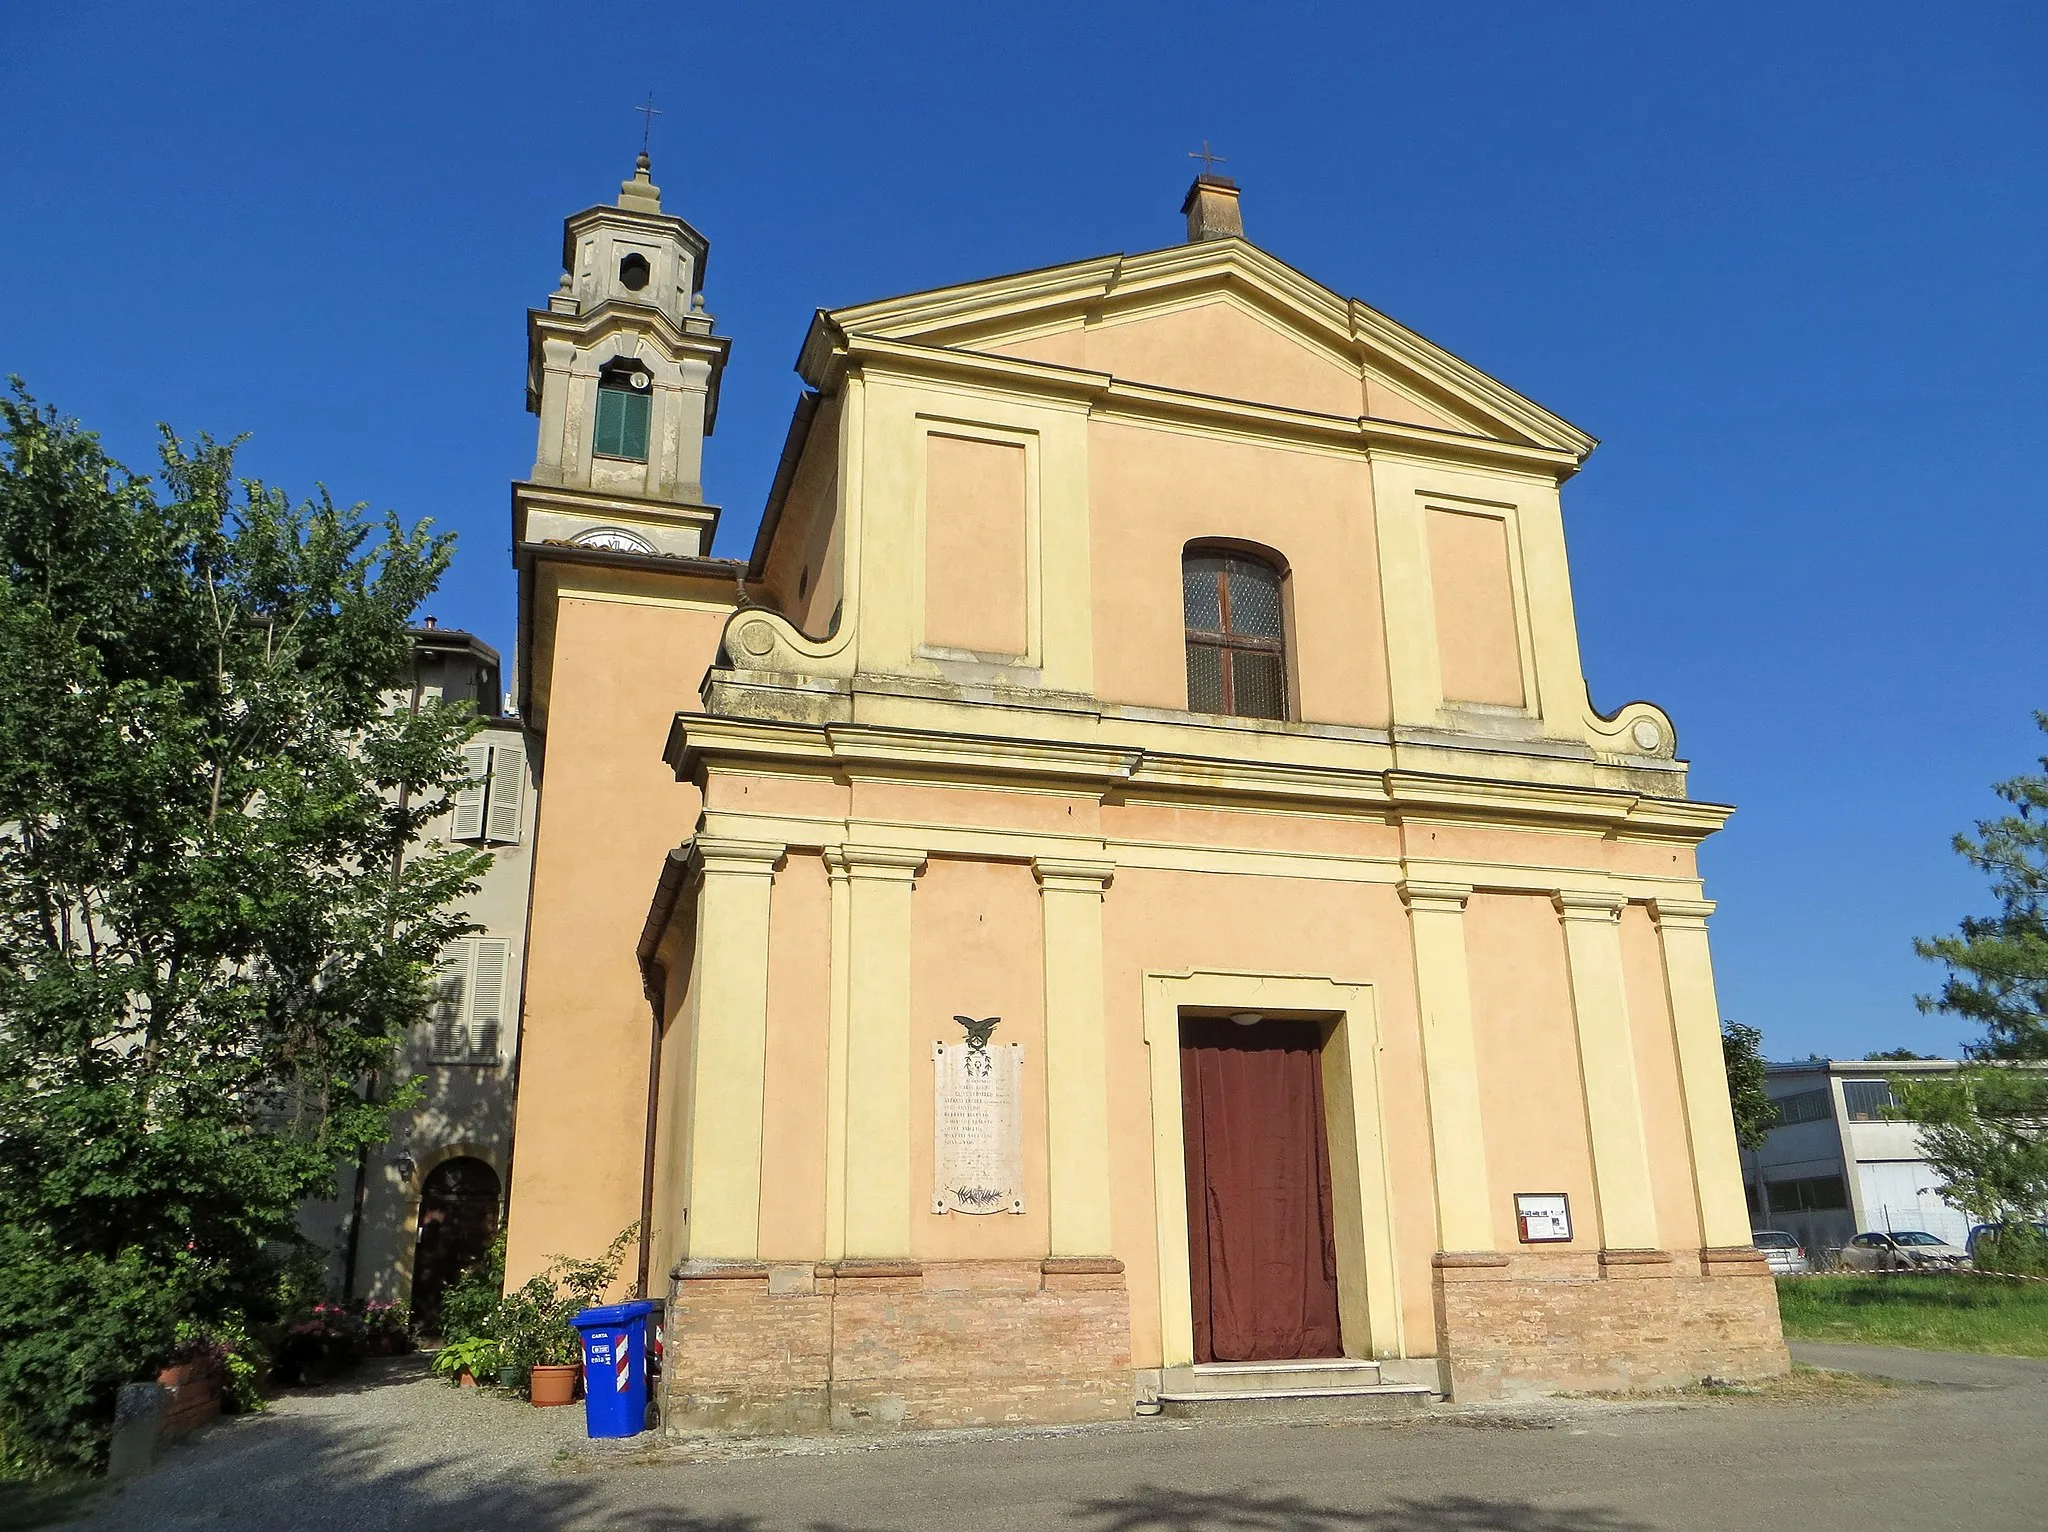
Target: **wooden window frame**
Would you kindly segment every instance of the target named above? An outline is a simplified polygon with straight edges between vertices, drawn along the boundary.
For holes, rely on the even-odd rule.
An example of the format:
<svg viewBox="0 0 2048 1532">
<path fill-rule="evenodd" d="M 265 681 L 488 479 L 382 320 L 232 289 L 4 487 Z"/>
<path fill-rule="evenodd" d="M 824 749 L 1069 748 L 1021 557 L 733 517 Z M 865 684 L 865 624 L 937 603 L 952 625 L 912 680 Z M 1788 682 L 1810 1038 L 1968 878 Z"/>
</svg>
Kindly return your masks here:
<svg viewBox="0 0 2048 1532">
<path fill-rule="evenodd" d="M 1185 607 L 1189 562 L 1200 558 L 1220 561 L 1216 572 L 1219 631 L 1213 631 L 1184 627 L 1184 641 L 1189 650 L 1198 647 L 1219 650 L 1224 658 L 1219 663 L 1222 709 L 1212 716 L 1249 717 L 1273 721 L 1262 714 L 1241 713 L 1236 706 L 1235 667 L 1227 660 L 1231 652 L 1245 650 L 1275 655 L 1279 659 L 1281 711 L 1279 722 L 1291 719 L 1291 691 L 1284 626 L 1286 570 L 1277 560 L 1233 546 L 1194 544 L 1183 550 L 1183 611 Z M 1280 596 L 1283 619 L 1283 634 L 1269 637 L 1231 632 L 1229 569 L 1231 561 L 1262 566 L 1273 575 Z"/>
</svg>

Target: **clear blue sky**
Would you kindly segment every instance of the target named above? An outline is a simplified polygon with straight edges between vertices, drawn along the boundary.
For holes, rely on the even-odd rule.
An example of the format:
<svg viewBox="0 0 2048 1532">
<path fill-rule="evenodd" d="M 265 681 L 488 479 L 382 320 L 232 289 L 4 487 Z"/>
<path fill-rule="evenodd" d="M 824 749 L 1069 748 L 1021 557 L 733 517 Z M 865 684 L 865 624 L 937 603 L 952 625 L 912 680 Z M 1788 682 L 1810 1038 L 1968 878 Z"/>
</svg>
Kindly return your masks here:
<svg viewBox="0 0 2048 1532">
<path fill-rule="evenodd" d="M 1908 945 L 1987 900 L 1946 842 L 2042 750 L 2029 710 L 2044 706 L 2044 430 L 2048 425 L 2048 5 L 2014 4 L 1101 5 L 1024 8 L 648 4 L 634 6 L 101 4 L 11 7 L 0 52 L 0 367 L 101 432 L 116 455 L 146 466 L 155 422 L 249 438 L 242 465 L 273 482 L 432 518 L 462 540 L 436 615 L 511 646 L 508 483 L 531 467 L 534 423 L 523 411 L 524 313 L 555 285 L 563 215 L 612 196 L 639 143 L 633 104 L 655 93 L 654 166 L 667 203 L 712 239 L 707 303 L 735 344 L 705 479 L 727 514 L 717 552 L 748 548 L 797 387 L 790 365 L 812 309 L 1176 239 L 1191 149 L 1210 138 L 1242 185 L 1249 235 L 1288 262 L 1400 319 L 1604 439 L 1565 497 L 1586 666 L 1601 705 L 1652 697 L 1675 716 L 1697 795 L 1741 806 L 1705 853 L 1724 1013 L 1762 1027 L 1772 1056 L 1951 1047 L 1962 1033 L 1911 1003 L 1936 977 Z"/>
</svg>

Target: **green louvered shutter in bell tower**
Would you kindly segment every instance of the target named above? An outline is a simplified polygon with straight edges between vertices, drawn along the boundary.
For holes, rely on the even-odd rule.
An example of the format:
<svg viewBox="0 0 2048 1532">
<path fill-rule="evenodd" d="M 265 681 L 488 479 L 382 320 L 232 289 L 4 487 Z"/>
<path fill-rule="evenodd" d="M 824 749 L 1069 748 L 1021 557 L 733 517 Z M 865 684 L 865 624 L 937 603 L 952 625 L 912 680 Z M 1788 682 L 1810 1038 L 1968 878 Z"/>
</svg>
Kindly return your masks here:
<svg viewBox="0 0 2048 1532">
<path fill-rule="evenodd" d="M 649 394 L 601 385 L 599 389 L 594 451 L 599 455 L 641 462 L 647 461 L 651 398 Z"/>
</svg>

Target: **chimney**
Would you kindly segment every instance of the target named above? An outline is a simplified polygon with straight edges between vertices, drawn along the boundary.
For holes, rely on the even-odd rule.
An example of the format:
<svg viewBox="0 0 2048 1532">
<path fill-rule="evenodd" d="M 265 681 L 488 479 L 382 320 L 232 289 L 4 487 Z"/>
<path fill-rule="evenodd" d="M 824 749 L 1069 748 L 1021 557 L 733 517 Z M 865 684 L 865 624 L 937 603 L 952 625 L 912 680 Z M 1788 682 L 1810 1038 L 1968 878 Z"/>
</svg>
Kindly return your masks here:
<svg viewBox="0 0 2048 1532">
<path fill-rule="evenodd" d="M 1239 190 L 1233 179 L 1205 172 L 1196 177 L 1185 198 L 1182 210 L 1187 219 L 1187 241 L 1192 242 L 1244 236 L 1239 204 Z"/>
</svg>

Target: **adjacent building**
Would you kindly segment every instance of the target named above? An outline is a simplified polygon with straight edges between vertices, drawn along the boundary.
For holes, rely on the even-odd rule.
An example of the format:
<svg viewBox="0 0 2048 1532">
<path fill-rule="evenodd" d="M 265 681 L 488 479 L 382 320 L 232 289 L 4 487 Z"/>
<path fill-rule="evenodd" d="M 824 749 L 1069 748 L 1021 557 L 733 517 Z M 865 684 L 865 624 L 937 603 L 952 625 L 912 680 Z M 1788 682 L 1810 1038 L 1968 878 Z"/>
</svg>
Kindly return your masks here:
<svg viewBox="0 0 2048 1532">
<path fill-rule="evenodd" d="M 507 1277 L 640 1226 L 639 1283 L 668 1299 L 667 1419 L 673 1429 L 893 1428 L 1114 1417 L 1142 1399 L 1257 1388 L 1320 1366 L 1334 1389 L 1405 1386 L 1467 1397 L 1768 1375 L 1786 1366 L 1770 1278 L 1749 1243 L 1695 849 L 1731 811 L 1690 797 L 1671 718 L 1650 702 L 1596 708 L 1582 673 L 1560 491 L 1596 445 L 1586 433 L 1367 305 L 1300 273 L 1244 237 L 1236 186 L 1205 174 L 1188 191 L 1186 241 L 817 313 L 797 359 L 803 386 L 750 557 L 718 559 L 700 471 L 728 348 L 704 306 L 706 239 L 662 205 L 645 157 L 616 200 L 567 220 L 561 288 L 529 320 L 528 403 L 540 420 L 533 475 L 513 488 L 521 701 L 550 805 L 536 836 Z"/>
<path fill-rule="evenodd" d="M 1792 1232 L 1812 1254 L 1841 1249 L 1856 1232 L 1921 1230 L 1962 1247 L 1973 1221 L 1935 1190 L 1940 1178 L 1921 1156 L 1918 1125 L 1886 1117 L 1894 1102 L 1890 1077 L 1952 1074 L 1960 1065 L 1946 1061 L 1811 1060 L 1767 1065 L 1766 1089 L 1777 1106 L 1779 1121 L 1760 1149 L 1745 1153 L 1745 1183 L 1753 1225 Z"/>
<path fill-rule="evenodd" d="M 498 652 L 469 633 L 430 624 L 413 630 L 413 671 L 392 705 L 402 707 L 437 699 L 469 703 L 482 717 L 484 726 L 465 750 L 471 784 L 457 794 L 447 815 L 427 827 L 428 838 L 490 850 L 493 860 L 464 912 L 480 929 L 444 953 L 431 1020 L 403 1042 L 382 1087 L 416 1078 L 423 1081 L 424 1099 L 393 1119 L 390 1140 L 340 1173 L 337 1199 L 307 1208 L 301 1229 L 332 1252 L 332 1285 L 349 1297 L 409 1303 L 427 1334 L 434 1333 L 442 1290 L 466 1266 L 483 1254 L 500 1227 L 511 1162 L 519 991 L 523 973 L 531 843 L 537 803 L 523 727 L 507 707 Z"/>
</svg>

